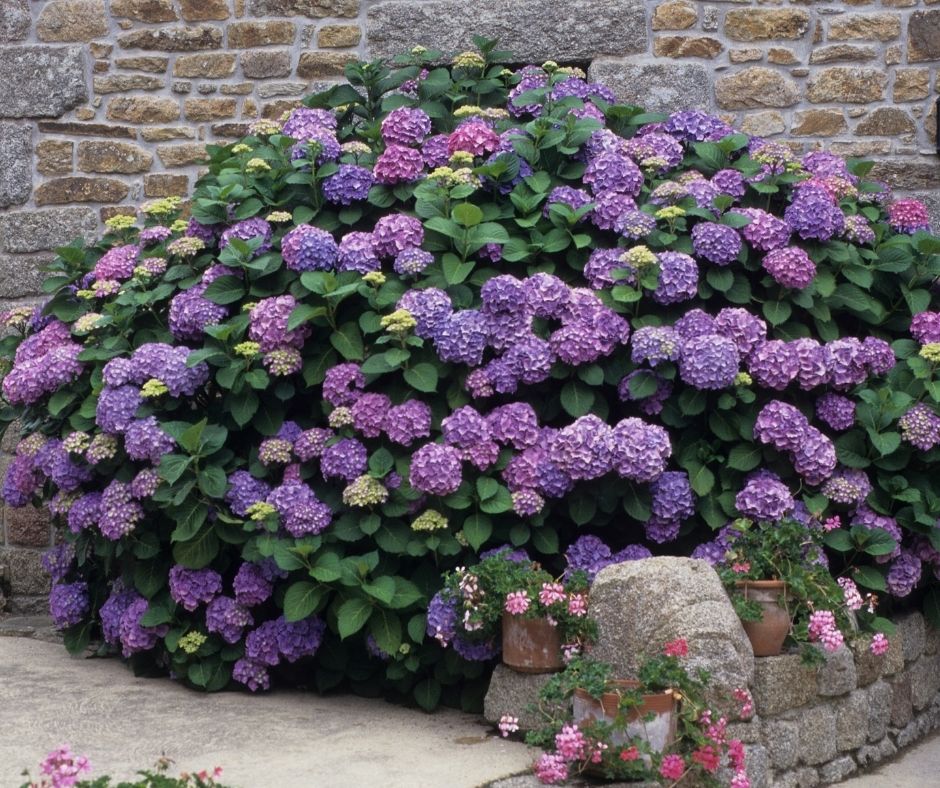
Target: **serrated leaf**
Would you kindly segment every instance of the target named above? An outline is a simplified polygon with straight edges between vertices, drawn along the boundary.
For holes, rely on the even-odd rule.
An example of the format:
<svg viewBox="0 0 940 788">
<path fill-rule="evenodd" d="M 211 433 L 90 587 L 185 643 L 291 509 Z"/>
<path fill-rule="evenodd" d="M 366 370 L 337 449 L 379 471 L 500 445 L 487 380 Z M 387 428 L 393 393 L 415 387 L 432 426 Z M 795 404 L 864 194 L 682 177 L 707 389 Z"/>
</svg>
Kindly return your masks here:
<svg viewBox="0 0 940 788">
<path fill-rule="evenodd" d="M 364 356 L 364 348 L 361 334 L 358 325 L 354 322 L 350 321 L 341 326 L 329 336 L 332 345 L 345 359 L 353 361 L 361 361 Z"/>
<path fill-rule="evenodd" d="M 465 518 L 462 528 L 465 537 L 472 548 L 476 551 L 490 538 L 493 528 L 491 519 L 483 514 L 475 514 Z"/>
<path fill-rule="evenodd" d="M 566 412 L 573 417 L 577 418 L 588 413 L 594 404 L 595 398 L 594 392 L 588 387 L 577 381 L 569 381 L 563 388 L 561 394 L 561 403 Z"/>
<path fill-rule="evenodd" d="M 283 608 L 285 619 L 289 622 L 300 621 L 309 617 L 314 613 L 323 597 L 324 591 L 323 586 L 307 581 L 298 581 L 288 587 L 284 597 Z"/>
<path fill-rule="evenodd" d="M 432 393 L 436 391 L 438 383 L 438 370 L 430 363 L 422 362 L 404 371 L 404 379 L 412 388 L 425 393 Z"/>
<path fill-rule="evenodd" d="M 337 608 L 337 626 L 341 639 L 345 639 L 360 630 L 366 623 L 372 614 L 373 606 L 368 600 L 358 597 L 348 599 Z"/>
</svg>

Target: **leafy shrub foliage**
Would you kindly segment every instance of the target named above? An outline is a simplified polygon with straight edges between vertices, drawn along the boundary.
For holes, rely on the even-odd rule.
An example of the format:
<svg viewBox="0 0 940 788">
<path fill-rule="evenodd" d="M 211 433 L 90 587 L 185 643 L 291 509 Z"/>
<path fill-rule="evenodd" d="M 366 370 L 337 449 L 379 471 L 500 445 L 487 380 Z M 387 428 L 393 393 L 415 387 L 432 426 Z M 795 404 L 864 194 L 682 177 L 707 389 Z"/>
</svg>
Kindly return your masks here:
<svg viewBox="0 0 940 788">
<path fill-rule="evenodd" d="M 99 636 L 142 669 L 158 666 L 207 691 L 236 683 L 268 688 L 272 673 L 324 689 L 340 685 L 435 703 L 477 704 L 486 665 L 442 648 L 448 621 L 426 622 L 442 573 L 508 542 L 560 573 L 563 553 L 591 575 L 603 561 L 667 552 L 723 559 L 729 519 L 742 515 L 763 522 L 794 516 L 810 528 L 839 516 L 825 536 L 834 568 L 874 591 L 906 597 L 940 567 L 937 468 L 940 314 L 930 311 L 940 259 L 922 204 L 892 199 L 886 186 L 864 180 L 870 166 L 817 151 L 799 158 L 786 147 L 747 136 L 698 111 L 659 117 L 616 103 L 610 91 L 552 63 L 509 72 L 490 42 L 440 68 L 439 53 L 416 50 L 395 65 L 354 63 L 347 84 L 310 98 L 283 123 L 259 121 L 239 144 L 210 147 L 211 161 L 190 202 L 192 220 L 178 219 L 179 200 L 144 204 L 141 222 L 119 217 L 99 244 L 60 249 L 42 311 L 14 310 L 7 317 L 4 421 L 24 431 L 3 487 L 9 506 L 44 500 L 63 526 L 64 543 L 47 561 L 55 579 L 51 607 L 73 650 Z"/>
</svg>

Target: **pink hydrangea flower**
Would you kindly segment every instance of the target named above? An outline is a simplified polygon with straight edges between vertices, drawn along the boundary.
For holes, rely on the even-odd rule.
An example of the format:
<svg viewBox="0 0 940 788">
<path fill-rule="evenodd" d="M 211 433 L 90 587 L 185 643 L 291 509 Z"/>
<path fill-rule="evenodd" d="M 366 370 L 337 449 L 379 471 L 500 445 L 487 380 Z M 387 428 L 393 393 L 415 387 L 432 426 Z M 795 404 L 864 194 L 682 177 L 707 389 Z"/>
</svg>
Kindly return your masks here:
<svg viewBox="0 0 940 788">
<path fill-rule="evenodd" d="M 735 699 L 741 703 L 739 714 L 742 719 L 749 719 L 753 714 L 754 708 L 752 696 L 746 688 L 736 688 L 733 693 Z"/>
<path fill-rule="evenodd" d="M 888 639 L 884 634 L 879 632 L 872 637 L 870 648 L 871 653 L 877 656 L 885 655 L 891 645 Z"/>
</svg>

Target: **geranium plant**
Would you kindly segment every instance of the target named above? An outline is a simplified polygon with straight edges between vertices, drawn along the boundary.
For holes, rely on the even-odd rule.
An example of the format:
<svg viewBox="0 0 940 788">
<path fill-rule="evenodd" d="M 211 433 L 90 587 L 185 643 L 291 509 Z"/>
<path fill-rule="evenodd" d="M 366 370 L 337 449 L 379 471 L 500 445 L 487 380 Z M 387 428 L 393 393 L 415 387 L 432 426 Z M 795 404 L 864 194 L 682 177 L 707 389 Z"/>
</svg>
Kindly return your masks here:
<svg viewBox="0 0 940 788">
<path fill-rule="evenodd" d="M 719 785 L 718 772 L 721 767 L 729 767 L 733 788 L 746 788 L 749 784 L 744 767 L 744 748 L 741 742 L 728 736 L 726 718 L 717 716 L 707 708 L 704 697 L 709 676 L 703 672 L 690 673 L 681 662 L 688 654 L 688 644 L 683 638 L 665 644 L 660 653 L 643 661 L 633 687 L 618 686 L 613 668 L 608 664 L 586 657 L 575 657 L 562 672 L 552 677 L 540 692 L 538 708 L 543 724 L 526 735 L 526 743 L 546 750 L 533 767 L 542 783 L 555 784 L 586 772 L 617 780 L 648 780 L 671 786 L 680 784 Z M 637 721 L 652 720 L 653 713 L 642 714 L 646 695 L 664 691 L 672 694 L 677 704 L 675 734 L 664 748 L 653 747 Z M 610 719 L 576 720 L 573 715 L 573 698 L 578 690 L 597 700 L 612 692 L 617 695 L 617 713 Z M 750 695 L 743 688 L 734 694 L 741 704 L 741 718 L 748 718 L 754 713 Z"/>
<path fill-rule="evenodd" d="M 596 639 L 597 625 L 588 615 L 588 577 L 584 571 L 573 571 L 568 578 L 557 579 L 536 562 L 529 560 L 524 552 L 505 547 L 499 548 L 472 567 L 459 567 L 445 576 L 442 590 L 432 599 L 429 614 L 429 628 L 433 628 L 433 636 L 444 646 L 450 645 L 463 655 L 478 655 L 486 650 L 493 655 L 498 653 L 500 626 L 504 615 L 532 618 L 550 619 L 558 628 L 565 657 L 569 659 L 582 652 L 584 648 Z"/>
<path fill-rule="evenodd" d="M 142 204 L 139 217 L 115 217 L 102 240 L 58 249 L 41 309 L 16 309 L 5 316 L 2 420 L 20 435 L 2 490 L 7 506 L 46 505 L 58 522 L 63 545 L 46 560 L 54 580 L 50 609 L 73 651 L 96 638 L 143 670 L 168 670 L 193 686 L 215 691 L 234 681 L 257 691 L 279 678 L 407 698 L 429 708 L 442 701 L 476 708 L 486 681 L 485 665 L 441 648 L 427 613 L 445 570 L 477 563 L 481 551 L 509 542 L 557 575 L 563 554 L 588 535 L 598 542 L 574 553 L 639 556 L 648 550 L 722 558 L 719 530 L 738 515 L 736 500 L 754 470 L 774 472 L 798 504 L 846 523 L 825 537 L 835 567 L 875 593 L 916 599 L 940 565 L 938 477 L 940 318 L 931 286 L 940 272 L 939 241 L 928 233 L 925 208 L 866 178 L 870 165 L 817 151 L 799 157 L 788 147 L 751 137 L 698 110 L 656 116 L 618 103 L 612 91 L 557 63 L 506 70 L 510 55 L 480 39 L 479 49 L 453 58 L 419 48 L 391 63 L 350 63 L 347 83 L 307 99 L 283 121 L 258 120 L 237 143 L 209 146 L 208 172 L 187 202 L 168 198 Z M 890 532 L 894 549 L 876 557 L 858 549 L 873 529 Z M 825 486 L 847 467 L 865 478 L 850 489 Z"/>
</svg>

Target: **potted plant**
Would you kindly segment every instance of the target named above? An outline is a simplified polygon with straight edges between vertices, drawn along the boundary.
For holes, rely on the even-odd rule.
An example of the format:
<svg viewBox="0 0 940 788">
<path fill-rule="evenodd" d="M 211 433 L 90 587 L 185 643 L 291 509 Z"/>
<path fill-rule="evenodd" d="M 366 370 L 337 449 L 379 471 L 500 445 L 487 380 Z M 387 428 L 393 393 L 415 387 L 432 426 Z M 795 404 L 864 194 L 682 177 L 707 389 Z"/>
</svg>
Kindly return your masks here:
<svg viewBox="0 0 940 788">
<path fill-rule="evenodd" d="M 689 653 L 686 640 L 678 639 L 665 645 L 662 652 L 644 661 L 634 679 L 617 679 L 611 666 L 587 657 L 575 657 L 563 671 L 550 679 L 540 693 L 538 710 L 545 724 L 526 735 L 526 742 L 545 751 L 533 768 L 543 783 L 557 783 L 583 773 L 615 780 L 651 780 L 672 785 L 690 778 L 702 785 L 716 785 L 719 767 L 730 764 L 737 785 L 746 785 L 743 762 L 744 754 L 741 742 L 727 738 L 727 719 L 715 717 L 706 707 L 703 700 L 708 678 L 705 673 L 690 674 L 680 660 Z M 743 703 L 741 717 L 749 717 L 753 707 L 745 689 L 734 693 Z"/>
<path fill-rule="evenodd" d="M 507 547 L 485 556 L 478 564 L 468 568 L 460 567 L 445 575 L 441 597 L 456 607 L 454 642 L 460 640 L 462 651 L 469 644 L 494 644 L 501 638 L 503 663 L 518 672 L 539 673 L 561 670 L 566 659 L 581 652 L 595 638 L 596 625 L 587 615 L 588 579 L 584 572 L 574 572 L 564 581 L 557 579 L 535 562 Z"/>
<path fill-rule="evenodd" d="M 844 643 L 845 633 L 863 628 L 882 631 L 881 636 L 872 640 L 872 652 L 883 653 L 887 642 L 882 632 L 890 630 L 890 622 L 874 616 L 877 598 L 870 593 L 864 599 L 853 581 L 847 577 L 833 578 L 823 548 L 827 532 L 839 528 L 838 517 L 819 525 L 786 518 L 776 521 L 761 521 L 742 518 L 733 522 L 723 534 L 727 548 L 723 560 L 716 567 L 751 643 L 756 657 L 779 655 L 787 639 L 804 644 L 815 642 L 833 652 Z M 819 649 L 803 649 L 804 656 L 811 661 L 820 657 Z"/>
</svg>

